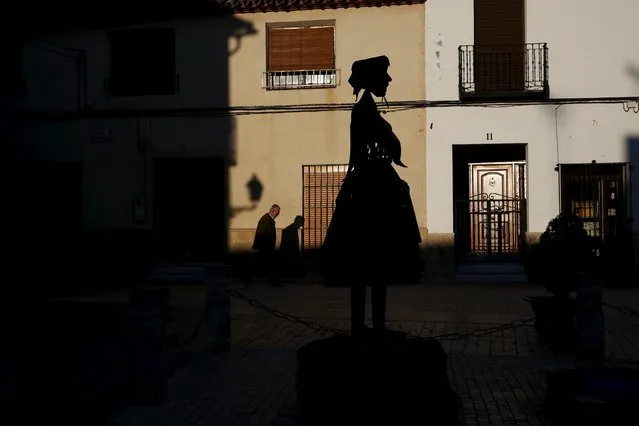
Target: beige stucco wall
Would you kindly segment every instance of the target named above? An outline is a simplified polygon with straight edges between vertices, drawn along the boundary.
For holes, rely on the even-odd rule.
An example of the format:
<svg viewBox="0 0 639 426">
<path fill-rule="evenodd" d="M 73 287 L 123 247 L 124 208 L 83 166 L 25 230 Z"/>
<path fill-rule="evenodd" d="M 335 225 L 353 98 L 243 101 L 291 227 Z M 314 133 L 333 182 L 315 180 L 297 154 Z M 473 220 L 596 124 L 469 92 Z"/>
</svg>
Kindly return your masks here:
<svg viewBox="0 0 639 426">
<path fill-rule="evenodd" d="M 351 63 L 358 59 L 385 54 L 391 61 L 389 72 L 393 79 L 387 96 L 389 100 L 422 100 L 425 96 L 424 53 L 424 5 L 294 12 L 286 14 L 272 13 L 240 16 L 245 20 L 252 23 L 258 34 L 242 40 L 241 48 L 230 58 L 230 105 L 282 105 L 347 103 L 355 101 L 348 83 Z M 236 165 L 230 169 L 230 205 L 244 205 L 248 203 L 248 194 L 244 184 L 255 174 L 264 186 L 263 197 L 256 210 L 239 213 L 230 220 L 230 241 L 232 245 L 249 244 L 256 221 L 272 203 L 278 203 L 283 209 L 277 225 L 283 227 L 291 223 L 294 217 L 302 212 L 302 165 L 344 163 L 348 161 L 350 111 L 323 111 L 279 114 L 242 115 L 235 118 L 235 135 Z M 292 22 L 335 19 L 336 35 L 336 65 L 340 79 L 337 88 L 320 89 L 267 91 L 261 87 L 261 78 L 266 60 L 266 24 L 272 22 Z M 402 142 L 404 159 L 407 169 L 397 169 L 410 186 L 420 227 L 426 227 L 425 204 L 426 188 L 425 175 L 425 111 L 421 109 L 387 113 L 385 117 L 391 124 Z"/>
</svg>

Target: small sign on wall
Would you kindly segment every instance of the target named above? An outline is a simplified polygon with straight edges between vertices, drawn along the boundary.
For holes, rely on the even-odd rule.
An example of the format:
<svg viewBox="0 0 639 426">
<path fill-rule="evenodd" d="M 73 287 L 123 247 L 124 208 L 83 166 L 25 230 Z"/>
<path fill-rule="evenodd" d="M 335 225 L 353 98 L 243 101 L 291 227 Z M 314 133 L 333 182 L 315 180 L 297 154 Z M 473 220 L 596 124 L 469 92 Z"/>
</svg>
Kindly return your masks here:
<svg viewBox="0 0 639 426">
<path fill-rule="evenodd" d="M 91 130 L 90 138 L 92 143 L 105 144 L 111 143 L 112 141 L 111 129 L 107 128 L 96 128 Z"/>
<path fill-rule="evenodd" d="M 140 224 L 146 222 L 146 207 L 145 198 L 142 196 L 136 196 L 133 201 L 133 219 L 135 223 Z"/>
</svg>

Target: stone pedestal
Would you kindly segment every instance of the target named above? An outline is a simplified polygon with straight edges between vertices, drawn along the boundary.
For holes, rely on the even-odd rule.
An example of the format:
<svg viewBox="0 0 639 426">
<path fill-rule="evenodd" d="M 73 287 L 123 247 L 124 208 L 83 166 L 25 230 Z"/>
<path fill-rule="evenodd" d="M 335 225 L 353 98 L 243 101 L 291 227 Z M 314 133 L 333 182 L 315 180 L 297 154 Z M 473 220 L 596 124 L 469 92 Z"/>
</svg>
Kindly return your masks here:
<svg viewBox="0 0 639 426">
<path fill-rule="evenodd" d="M 230 349 L 230 301 L 229 296 L 226 290 L 230 281 L 230 275 L 231 271 L 230 267 L 223 265 L 216 265 L 208 267 L 205 282 L 207 286 L 206 307 L 205 319 L 201 331 L 198 336 L 200 340 L 201 347 L 208 350 L 218 351 L 220 350 L 225 351 Z"/>
<path fill-rule="evenodd" d="M 227 265 L 217 264 L 186 264 L 175 264 L 163 265 L 155 269 L 147 279 L 148 284 L 178 285 L 183 284 L 201 284 L 207 286 L 204 317 L 196 338 L 196 346 L 205 350 L 230 350 L 230 303 L 228 294 L 226 290 L 230 281 L 231 268 Z"/>
<path fill-rule="evenodd" d="M 437 341 L 430 339 L 408 339 L 405 334 L 392 332 L 370 333 L 362 337 L 336 336 L 311 342 L 298 350 L 297 388 L 298 400 L 304 416 L 310 421 L 315 420 L 320 424 L 362 424 L 372 421 L 376 424 L 430 424 L 444 426 L 457 424 L 459 409 L 458 398 L 450 387 L 447 374 L 447 356 Z"/>
</svg>

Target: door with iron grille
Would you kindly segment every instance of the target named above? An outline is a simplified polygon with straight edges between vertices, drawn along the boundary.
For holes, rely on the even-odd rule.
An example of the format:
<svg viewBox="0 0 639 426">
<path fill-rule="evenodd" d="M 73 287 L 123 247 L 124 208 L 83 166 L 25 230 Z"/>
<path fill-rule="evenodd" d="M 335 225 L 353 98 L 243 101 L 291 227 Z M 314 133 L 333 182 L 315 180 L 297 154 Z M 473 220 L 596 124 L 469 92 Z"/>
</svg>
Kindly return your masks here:
<svg viewBox="0 0 639 426">
<path fill-rule="evenodd" d="M 457 254 L 466 259 L 502 259 L 506 257 L 516 257 L 521 253 L 525 231 L 525 162 L 511 162 L 507 163 L 469 163 L 469 194 L 467 199 L 456 200 L 455 211 L 456 220 L 455 227 L 455 242 Z"/>
<path fill-rule="evenodd" d="M 335 207 L 335 201 L 347 172 L 348 164 L 326 164 L 322 165 L 302 165 L 303 185 L 303 209 L 304 225 L 302 235 L 302 244 L 303 250 L 312 250 L 321 248 Z"/>
</svg>

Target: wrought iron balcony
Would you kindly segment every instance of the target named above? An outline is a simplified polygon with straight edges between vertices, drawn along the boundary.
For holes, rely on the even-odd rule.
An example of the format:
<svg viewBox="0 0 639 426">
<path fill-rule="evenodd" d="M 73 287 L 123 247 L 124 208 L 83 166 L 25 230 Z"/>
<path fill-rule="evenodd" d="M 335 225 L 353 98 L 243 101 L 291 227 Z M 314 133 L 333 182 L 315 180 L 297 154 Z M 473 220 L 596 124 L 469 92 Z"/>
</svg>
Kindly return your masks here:
<svg viewBox="0 0 639 426">
<path fill-rule="evenodd" d="M 459 92 L 460 100 L 494 100 L 507 99 L 511 100 L 540 99 L 546 99 L 549 93 L 548 78 L 548 53 L 546 43 L 531 43 L 522 45 L 463 45 L 459 47 Z"/>
</svg>

